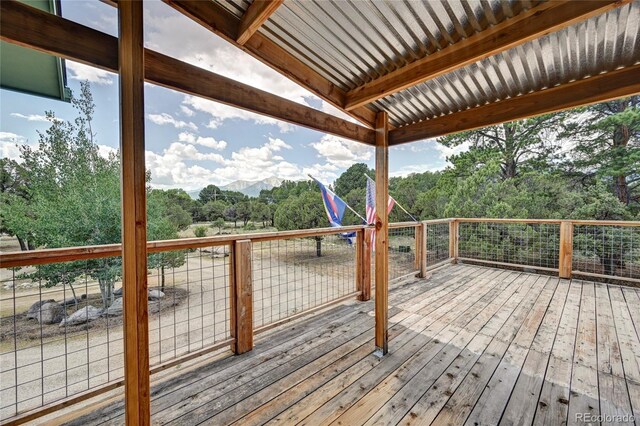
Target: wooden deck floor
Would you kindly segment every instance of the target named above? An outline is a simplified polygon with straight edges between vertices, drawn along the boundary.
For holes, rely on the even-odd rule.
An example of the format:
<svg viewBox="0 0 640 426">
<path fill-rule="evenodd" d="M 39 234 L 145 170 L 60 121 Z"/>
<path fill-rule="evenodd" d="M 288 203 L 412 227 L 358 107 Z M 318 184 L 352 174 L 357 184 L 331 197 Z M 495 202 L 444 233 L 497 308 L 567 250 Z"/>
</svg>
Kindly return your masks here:
<svg viewBox="0 0 640 426">
<path fill-rule="evenodd" d="M 373 302 L 345 304 L 261 336 L 253 352 L 219 360 L 153 388 L 152 398 L 153 424 L 309 424 L 414 424 L 461 425 L 586 424 L 579 415 L 603 415 L 612 424 L 633 424 L 632 414 L 640 423 L 640 290 L 630 288 L 466 265 L 441 268 L 428 280 L 418 280 L 396 287 L 390 293 L 390 354 L 380 360 L 373 355 Z M 116 402 L 73 422 L 79 424 L 123 424 L 122 404 Z"/>
</svg>

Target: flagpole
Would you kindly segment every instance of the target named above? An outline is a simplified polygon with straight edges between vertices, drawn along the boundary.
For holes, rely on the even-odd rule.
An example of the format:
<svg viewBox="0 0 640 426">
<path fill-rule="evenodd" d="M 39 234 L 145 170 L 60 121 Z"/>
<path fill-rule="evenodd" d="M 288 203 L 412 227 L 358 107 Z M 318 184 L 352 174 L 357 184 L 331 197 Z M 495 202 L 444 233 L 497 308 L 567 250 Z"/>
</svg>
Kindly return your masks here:
<svg viewBox="0 0 640 426">
<path fill-rule="evenodd" d="M 366 223 L 366 219 L 358 213 L 345 202 L 345 206 L 357 216 L 364 222 Z M 308 174 L 309 177 L 315 181 L 318 181 L 312 175 Z M 344 201 L 343 199 L 342 201 Z"/>
<path fill-rule="evenodd" d="M 416 218 L 407 211 L 395 198 L 392 197 L 396 205 L 402 209 L 413 221 L 418 222 L 419 222 Z M 365 176 L 369 179 L 371 179 L 371 177 L 369 177 L 365 172 Z"/>
</svg>

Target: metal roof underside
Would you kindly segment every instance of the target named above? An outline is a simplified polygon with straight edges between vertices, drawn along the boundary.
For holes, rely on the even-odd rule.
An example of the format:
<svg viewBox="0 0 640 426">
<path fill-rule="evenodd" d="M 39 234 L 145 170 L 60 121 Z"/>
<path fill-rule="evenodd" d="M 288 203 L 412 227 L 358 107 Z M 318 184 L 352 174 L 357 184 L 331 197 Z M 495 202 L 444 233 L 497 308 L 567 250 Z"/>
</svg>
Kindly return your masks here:
<svg viewBox="0 0 640 426">
<path fill-rule="evenodd" d="M 342 89 L 348 91 L 494 25 L 536 5 L 539 1 L 460 0 L 438 1 L 390 0 L 370 2 L 335 0 L 319 1 L 285 1 L 258 31 Z M 563 84 L 640 62 L 640 2 L 633 2 L 598 16 L 381 99 L 371 104 L 374 109 L 388 111 L 393 126 L 401 126 Z M 247 0 L 214 0 L 240 18 L 251 3 Z"/>
</svg>

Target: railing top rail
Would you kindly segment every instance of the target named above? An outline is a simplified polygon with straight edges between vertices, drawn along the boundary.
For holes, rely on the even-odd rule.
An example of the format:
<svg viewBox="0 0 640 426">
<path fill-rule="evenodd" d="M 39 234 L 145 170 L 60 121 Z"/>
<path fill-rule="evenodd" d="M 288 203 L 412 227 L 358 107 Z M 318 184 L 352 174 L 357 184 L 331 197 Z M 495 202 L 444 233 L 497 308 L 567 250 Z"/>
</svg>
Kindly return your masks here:
<svg viewBox="0 0 640 426">
<path fill-rule="evenodd" d="M 348 232 L 354 232 L 369 228 L 364 225 L 355 225 L 338 228 L 322 228 L 314 229 L 225 235 L 200 238 L 190 238 L 147 242 L 147 249 L 149 253 L 156 253 L 177 250 L 182 250 L 227 245 L 242 239 L 248 239 L 254 242 L 258 242 L 329 235 Z M 0 253 L 0 267 L 5 268 L 94 259 L 121 256 L 121 244 L 104 245 L 62 248 Z M 389 228 L 417 227 L 421 224 L 429 224 L 448 223 L 454 221 L 462 223 L 514 223 L 545 224 L 560 224 L 564 220 L 556 219 L 514 219 L 492 218 L 447 218 L 413 222 L 401 222 L 389 224 Z M 609 221 L 587 220 L 566 220 L 574 225 L 618 226 L 627 227 L 640 227 L 640 221 Z"/>
<path fill-rule="evenodd" d="M 515 219 L 493 218 L 456 218 L 455 221 L 462 223 L 530 223 L 553 224 L 559 224 L 564 220 L 556 219 Z"/>
<path fill-rule="evenodd" d="M 418 226 L 422 223 L 418 221 L 409 221 L 405 222 L 401 222 L 389 223 L 389 228 L 391 229 L 395 228 L 414 227 Z"/>
<path fill-rule="evenodd" d="M 455 220 L 454 218 L 447 218 L 443 219 L 434 219 L 421 221 L 421 223 L 429 225 L 430 224 L 436 224 L 449 223 Z"/>
<path fill-rule="evenodd" d="M 293 238 L 300 238 L 329 235 L 347 232 L 355 232 L 366 228 L 361 225 L 356 225 L 337 228 L 322 228 L 314 229 L 226 235 L 200 238 L 191 238 L 155 241 L 147 242 L 147 253 L 156 253 L 168 251 L 181 250 L 227 245 L 235 241 L 248 239 L 254 242 L 260 242 Z M 121 256 L 121 244 L 102 245 L 46 249 L 0 253 L 0 268 L 19 267 L 64 262 Z"/>
<path fill-rule="evenodd" d="M 640 227 L 640 221 L 614 221 L 608 220 L 610 221 L 594 220 L 571 220 L 570 222 L 574 225 L 594 225 L 611 226 L 634 227 Z"/>
</svg>

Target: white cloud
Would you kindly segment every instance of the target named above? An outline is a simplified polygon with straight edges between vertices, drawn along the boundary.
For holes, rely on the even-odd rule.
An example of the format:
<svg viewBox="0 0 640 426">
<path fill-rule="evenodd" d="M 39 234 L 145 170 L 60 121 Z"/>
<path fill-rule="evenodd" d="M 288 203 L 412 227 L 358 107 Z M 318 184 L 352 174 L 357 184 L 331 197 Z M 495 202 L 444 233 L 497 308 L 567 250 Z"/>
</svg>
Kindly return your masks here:
<svg viewBox="0 0 640 426">
<path fill-rule="evenodd" d="M 50 121 L 45 115 L 33 114 L 29 114 L 27 115 L 19 113 L 11 113 L 10 115 L 17 118 L 21 118 L 32 122 L 50 122 Z M 55 120 L 62 121 L 61 119 L 57 118 L 55 118 Z"/>
<path fill-rule="evenodd" d="M 6 158 L 17 161 L 17 162 L 21 162 L 20 155 L 20 151 L 19 146 L 27 144 L 27 139 L 20 135 L 14 133 L 6 132 L 0 132 L 0 150 L 1 158 Z"/>
<path fill-rule="evenodd" d="M 343 168 L 348 167 L 357 162 L 369 160 L 372 156 L 373 152 L 373 148 L 364 144 L 347 140 L 333 135 L 324 135 L 319 141 L 310 144 L 317 151 L 319 156 L 325 158 L 327 162 Z"/>
<path fill-rule="evenodd" d="M 167 113 L 162 113 L 160 114 L 148 114 L 147 117 L 152 123 L 159 125 L 171 125 L 178 129 L 187 128 L 194 130 L 198 130 L 197 126 L 193 123 L 175 119 L 174 117 Z"/>
<path fill-rule="evenodd" d="M 472 144 L 465 142 L 457 146 L 453 147 L 448 147 L 438 142 L 434 142 L 435 148 L 439 153 L 440 158 L 443 160 L 447 160 L 449 157 L 463 153 L 469 150 Z"/>
<path fill-rule="evenodd" d="M 98 151 L 99 155 L 105 158 L 109 158 L 110 154 L 115 154 L 119 151 L 117 149 L 110 146 L 100 144 L 99 146 L 98 144 Z"/>
<path fill-rule="evenodd" d="M 187 106 L 194 110 L 200 111 L 209 115 L 209 120 L 207 127 L 215 129 L 222 125 L 225 120 L 235 120 L 251 121 L 256 124 L 263 125 L 276 125 L 282 133 L 292 132 L 296 127 L 289 123 L 258 114 L 205 99 L 196 96 L 186 95 L 183 101 L 183 106 Z"/>
<path fill-rule="evenodd" d="M 196 113 L 185 105 L 181 105 L 180 107 L 182 114 L 186 115 L 185 116 L 191 117 Z"/>
<path fill-rule="evenodd" d="M 113 78 L 114 74 L 100 69 L 79 63 L 66 60 L 66 66 L 71 79 L 82 81 L 88 80 L 90 83 L 102 85 L 112 85 L 114 80 Z"/>
<path fill-rule="evenodd" d="M 199 145 L 210 148 L 216 150 L 222 150 L 226 148 L 228 142 L 221 140 L 219 141 L 212 137 L 205 137 L 197 136 L 191 133 L 187 132 L 181 132 L 178 137 L 179 141 L 189 143 L 193 145 Z"/>
</svg>

